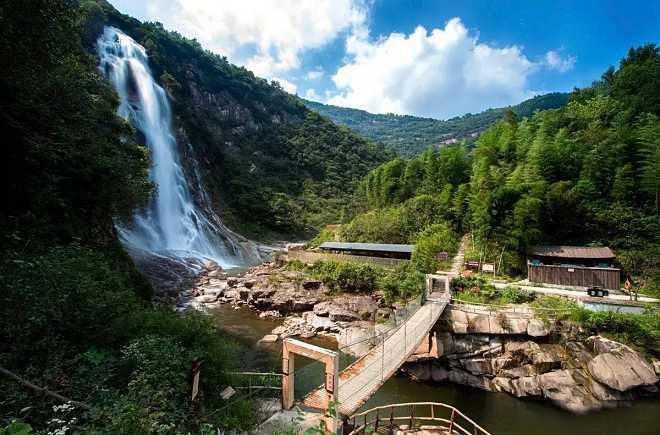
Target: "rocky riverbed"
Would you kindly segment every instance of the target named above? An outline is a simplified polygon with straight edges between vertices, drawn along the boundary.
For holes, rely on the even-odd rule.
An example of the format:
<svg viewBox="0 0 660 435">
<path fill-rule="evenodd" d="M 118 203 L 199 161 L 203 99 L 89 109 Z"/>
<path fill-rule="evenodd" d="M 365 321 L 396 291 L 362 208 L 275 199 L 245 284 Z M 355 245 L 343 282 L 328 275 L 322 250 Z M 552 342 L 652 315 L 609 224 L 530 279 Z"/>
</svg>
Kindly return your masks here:
<svg viewBox="0 0 660 435">
<path fill-rule="evenodd" d="M 477 306 L 459 306 L 449 306 L 434 330 L 434 335 L 402 368 L 402 372 L 417 380 L 429 382 L 452 382 L 488 391 L 505 392 L 516 397 L 547 400 L 566 410 L 577 413 L 592 411 L 644 397 L 657 397 L 659 390 L 660 361 L 646 361 L 639 353 L 627 346 L 600 336 L 588 337 L 573 324 L 538 318 L 531 309 L 517 307 L 515 312 L 492 312 Z M 310 279 L 300 272 L 293 272 L 270 262 L 237 274 L 229 274 L 212 264 L 206 264 L 189 289 L 178 295 L 177 304 L 180 309 L 190 307 L 205 311 L 223 304 L 239 309 L 248 308 L 261 318 L 283 318 L 283 322 L 260 340 L 264 344 L 273 343 L 288 337 L 310 338 L 316 336 L 332 336 L 344 352 L 359 356 L 367 352 L 372 344 L 370 338 L 388 327 L 376 321 L 393 315 L 392 307 L 386 305 L 380 295 L 331 294 L 321 281 Z M 356 342 L 360 344 L 344 348 L 347 344 Z"/>
<path fill-rule="evenodd" d="M 267 263 L 250 269 L 240 274 L 229 274 L 213 264 L 207 263 L 188 290 L 180 293 L 176 303 L 179 309 L 192 308 L 205 311 L 223 304 L 228 304 L 236 308 L 246 307 L 262 318 L 284 318 L 283 323 L 261 339 L 263 343 L 271 343 L 289 337 L 311 338 L 318 335 L 335 337 L 340 347 L 358 341 L 365 341 L 359 345 L 352 346 L 346 351 L 358 356 L 369 350 L 368 338 L 378 331 L 379 327 L 373 322 L 377 318 L 387 318 L 391 313 L 390 308 L 384 306 L 382 298 L 379 294 L 369 295 L 345 294 L 332 296 L 326 286 L 320 281 L 307 278 L 300 272 L 288 271 L 272 263 Z"/>
</svg>

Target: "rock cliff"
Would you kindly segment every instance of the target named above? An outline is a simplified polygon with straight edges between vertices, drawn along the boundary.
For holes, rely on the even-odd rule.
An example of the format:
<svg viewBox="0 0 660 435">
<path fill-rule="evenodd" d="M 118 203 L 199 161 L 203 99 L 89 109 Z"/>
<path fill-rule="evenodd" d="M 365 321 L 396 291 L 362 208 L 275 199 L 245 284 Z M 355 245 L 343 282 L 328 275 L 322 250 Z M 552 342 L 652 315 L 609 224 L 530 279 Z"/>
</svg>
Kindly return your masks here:
<svg viewBox="0 0 660 435">
<path fill-rule="evenodd" d="M 435 331 L 435 357 L 427 357 L 404 365 L 403 371 L 414 378 L 424 381 L 440 382 L 448 381 L 490 391 L 505 392 L 514 396 L 549 400 L 561 408 L 578 413 L 588 412 L 615 405 L 620 402 L 658 394 L 658 373 L 641 355 L 629 347 L 600 336 L 583 337 L 575 326 L 536 318 L 530 312 L 507 313 L 483 312 L 479 307 L 455 306 L 448 309 Z"/>
</svg>

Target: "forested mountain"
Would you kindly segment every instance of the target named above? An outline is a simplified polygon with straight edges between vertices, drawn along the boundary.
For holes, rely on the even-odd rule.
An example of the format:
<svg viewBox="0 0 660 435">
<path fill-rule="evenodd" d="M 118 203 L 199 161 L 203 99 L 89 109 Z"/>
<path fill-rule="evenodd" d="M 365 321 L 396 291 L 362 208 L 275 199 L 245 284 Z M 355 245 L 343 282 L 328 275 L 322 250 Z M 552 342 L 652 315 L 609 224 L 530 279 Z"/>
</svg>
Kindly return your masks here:
<svg viewBox="0 0 660 435">
<path fill-rule="evenodd" d="M 232 227 L 258 235 L 273 233 L 303 234 L 325 223 L 336 220 L 351 201 L 352 188 L 367 171 L 388 158 L 384 150 L 306 108 L 300 100 L 175 33 L 167 32 L 159 24 L 144 24 L 120 14 L 105 1 L 31 0 L 0 3 L 0 118 L 6 195 L 0 206 L 0 433 L 14 419 L 26 420 L 40 433 L 201 433 L 210 426 L 246 430 L 252 423 L 249 406 L 239 399 L 231 412 L 216 412 L 224 405 L 217 386 L 228 384 L 226 372 L 233 367 L 238 346 L 218 331 L 207 316 L 190 312 L 182 314 L 152 303 L 150 287 L 119 243 L 115 223 L 124 223 L 147 204 L 157 187 L 149 179 L 150 156 L 143 137 L 117 114 L 119 97 L 100 73 L 94 44 L 106 24 L 118 27 L 145 46 L 151 68 L 170 96 L 179 147 L 190 173 L 194 159 L 218 211 Z M 195 358 L 205 361 L 200 388 L 205 392 L 193 407 L 190 400 L 189 367 Z"/>
<path fill-rule="evenodd" d="M 382 146 L 367 141 L 345 128 L 339 127 L 307 108 L 299 98 L 285 92 L 276 84 L 257 77 L 245 68 L 234 66 L 224 58 L 205 50 L 195 41 L 166 30 L 158 23 L 142 23 L 117 11 L 105 1 L 82 1 L 86 16 L 85 26 L 86 44 L 90 50 L 103 25 L 111 25 L 120 29 L 146 48 L 152 72 L 169 93 L 180 145 L 189 158 L 196 159 L 202 171 L 202 177 L 216 205 L 216 209 L 229 225 L 247 235 L 261 237 L 273 232 L 287 234 L 307 234 L 323 224 L 337 219 L 347 208 L 347 193 L 369 169 L 386 160 L 387 154 Z"/>
<path fill-rule="evenodd" d="M 532 116 L 536 110 L 553 109 L 563 107 L 567 101 L 570 94 L 564 93 L 550 93 L 532 98 L 514 106 L 492 109 L 476 114 L 467 114 L 446 120 L 441 120 L 404 115 L 386 114 L 373 114 L 362 110 L 333 106 L 311 101 L 304 101 L 307 106 L 337 123 L 346 126 L 368 138 L 383 144 L 403 156 L 415 156 L 431 145 L 445 145 L 458 142 L 464 139 L 470 142 L 474 142 L 479 134 L 502 118 L 506 110 L 511 110 L 519 117 L 525 117 Z"/>
<path fill-rule="evenodd" d="M 631 274 L 646 293 L 660 294 L 660 216 L 658 199 L 660 183 L 660 50 L 654 44 L 630 50 L 617 69 L 610 69 L 593 86 L 573 92 L 565 108 L 539 112 L 528 118 L 520 119 L 511 111 L 479 137 L 475 148 L 471 150 L 464 146 L 432 147 L 419 156 L 409 160 L 395 159 L 375 169 L 362 182 L 363 199 L 367 210 L 341 229 L 340 237 L 346 240 L 367 242 L 426 243 L 424 238 L 437 237 L 424 228 L 450 228 L 457 234 L 472 232 L 479 257 L 501 262 L 501 270 L 513 274 L 523 274 L 526 248 L 536 243 L 605 245 L 613 247 L 625 272 Z"/>
</svg>

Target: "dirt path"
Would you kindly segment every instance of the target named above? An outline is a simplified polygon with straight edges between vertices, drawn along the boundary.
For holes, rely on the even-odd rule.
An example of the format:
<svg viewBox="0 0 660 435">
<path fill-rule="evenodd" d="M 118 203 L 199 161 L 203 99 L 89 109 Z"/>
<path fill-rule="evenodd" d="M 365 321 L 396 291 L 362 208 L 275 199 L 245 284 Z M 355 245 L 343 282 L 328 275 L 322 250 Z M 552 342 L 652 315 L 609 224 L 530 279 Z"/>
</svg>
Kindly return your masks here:
<svg viewBox="0 0 660 435">
<path fill-rule="evenodd" d="M 465 255 L 465 251 L 467 248 L 469 241 L 469 235 L 465 234 L 462 239 L 458 250 L 452 261 L 452 264 L 450 272 L 454 274 L 459 274 L 462 269 L 464 263 Z"/>
</svg>

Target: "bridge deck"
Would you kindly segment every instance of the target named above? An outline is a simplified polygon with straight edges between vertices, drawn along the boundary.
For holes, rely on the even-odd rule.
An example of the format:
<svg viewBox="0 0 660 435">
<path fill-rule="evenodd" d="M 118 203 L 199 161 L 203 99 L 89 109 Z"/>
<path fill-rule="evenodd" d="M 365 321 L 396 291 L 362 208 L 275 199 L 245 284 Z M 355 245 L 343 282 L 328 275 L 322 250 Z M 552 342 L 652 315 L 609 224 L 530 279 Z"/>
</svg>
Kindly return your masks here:
<svg viewBox="0 0 660 435">
<path fill-rule="evenodd" d="M 443 312 L 450 299 L 449 293 L 432 293 L 429 297 L 427 303 L 419 308 L 406 322 L 384 337 L 384 340 L 348 367 L 339 373 L 337 396 L 339 404 L 338 409 L 342 415 L 351 415 L 371 397 L 378 389 L 409 357 L 419 346 Z M 323 387 L 319 387 L 308 394 L 303 400 L 304 405 L 314 408 L 321 408 Z"/>
</svg>

